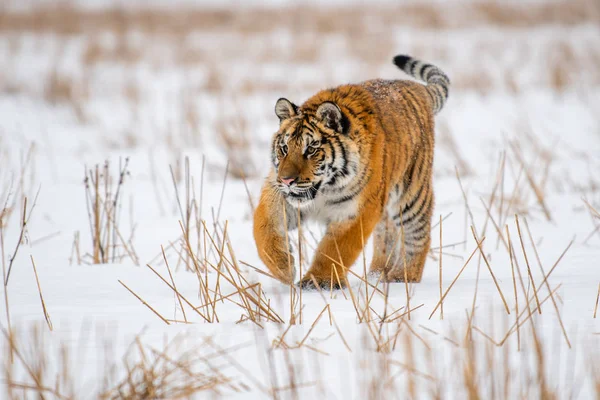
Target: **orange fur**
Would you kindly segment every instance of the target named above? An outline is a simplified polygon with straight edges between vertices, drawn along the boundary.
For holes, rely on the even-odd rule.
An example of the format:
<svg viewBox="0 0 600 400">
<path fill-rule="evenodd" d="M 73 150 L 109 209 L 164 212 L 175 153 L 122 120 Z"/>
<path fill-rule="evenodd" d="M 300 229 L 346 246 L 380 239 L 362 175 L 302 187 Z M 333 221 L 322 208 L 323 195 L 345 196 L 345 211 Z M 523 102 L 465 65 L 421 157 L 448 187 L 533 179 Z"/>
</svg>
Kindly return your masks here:
<svg viewBox="0 0 600 400">
<path fill-rule="evenodd" d="M 315 218 L 327 224 L 327 231 L 320 243 L 311 266 L 300 282 L 310 287 L 312 275 L 320 285 L 328 286 L 332 275 L 332 268 L 336 268 L 344 285 L 347 269 L 353 265 L 370 236 L 374 231 L 374 256 L 371 262 L 371 271 L 389 280 L 397 280 L 420 281 L 430 244 L 430 226 L 433 207 L 432 170 L 434 143 L 434 111 L 441 108 L 443 101 L 432 96 L 431 87 L 416 82 L 399 80 L 391 81 L 374 80 L 354 85 L 346 85 L 319 92 L 298 108 L 286 100 L 278 102 L 276 111 L 282 122 L 273 142 L 274 166 L 266 180 L 254 218 L 254 236 L 261 259 L 273 274 L 283 282 L 292 283 L 295 274 L 294 259 L 286 242 L 286 225 L 289 230 L 297 228 L 298 208 L 302 219 Z"/>
</svg>

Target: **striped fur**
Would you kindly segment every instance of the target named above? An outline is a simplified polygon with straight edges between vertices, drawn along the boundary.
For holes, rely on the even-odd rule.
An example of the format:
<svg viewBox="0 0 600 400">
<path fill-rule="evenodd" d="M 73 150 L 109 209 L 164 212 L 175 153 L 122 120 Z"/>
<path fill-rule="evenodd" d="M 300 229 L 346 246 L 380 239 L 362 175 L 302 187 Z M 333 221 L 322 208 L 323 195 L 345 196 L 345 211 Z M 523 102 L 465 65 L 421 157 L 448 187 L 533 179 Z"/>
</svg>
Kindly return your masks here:
<svg viewBox="0 0 600 400">
<path fill-rule="evenodd" d="M 427 83 L 428 92 L 432 100 L 434 113 L 438 113 L 443 107 L 448 97 L 448 91 L 450 82 L 448 77 L 438 68 L 434 65 L 425 63 L 417 59 L 404 55 L 398 55 L 393 60 L 395 65 L 411 76 Z"/>
<path fill-rule="evenodd" d="M 316 219 L 327 225 L 327 231 L 319 245 L 309 270 L 300 282 L 311 287 L 314 278 L 319 285 L 328 287 L 335 268 L 343 286 L 347 270 L 357 259 L 369 237 L 373 234 L 375 250 L 370 269 L 374 273 L 390 281 L 407 280 L 413 282 L 420 281 L 430 244 L 431 217 L 434 204 L 432 185 L 432 171 L 434 140 L 434 114 L 443 107 L 448 91 L 448 78 L 437 68 L 405 56 L 396 56 L 394 63 L 412 75 L 426 81 L 428 85 L 406 80 L 374 80 L 323 90 L 298 107 L 286 99 L 278 99 L 275 111 L 280 120 L 280 126 L 272 141 L 272 168 L 265 182 L 254 218 L 254 235 L 260 257 L 274 276 L 286 283 L 292 282 L 295 275 L 294 259 L 286 244 L 286 229 L 296 229 L 300 220 Z"/>
</svg>

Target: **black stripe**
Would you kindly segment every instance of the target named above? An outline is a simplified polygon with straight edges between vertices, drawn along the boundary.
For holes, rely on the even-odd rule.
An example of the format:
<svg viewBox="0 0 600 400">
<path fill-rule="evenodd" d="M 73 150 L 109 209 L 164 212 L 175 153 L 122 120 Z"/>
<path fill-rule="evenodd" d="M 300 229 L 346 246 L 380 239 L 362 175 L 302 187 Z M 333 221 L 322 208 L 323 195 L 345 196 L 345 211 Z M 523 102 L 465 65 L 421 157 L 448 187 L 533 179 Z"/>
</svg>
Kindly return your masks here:
<svg viewBox="0 0 600 400">
<path fill-rule="evenodd" d="M 424 71 L 424 75 L 423 77 L 426 82 L 429 82 L 430 78 L 431 78 L 432 74 L 435 74 L 437 69 L 436 67 L 430 64 L 428 64 L 427 69 L 428 70 Z"/>
<path fill-rule="evenodd" d="M 411 215 L 408 215 L 408 210 L 403 211 L 401 223 L 399 221 L 397 224 L 405 227 L 410 226 L 412 222 L 416 219 L 421 217 L 423 210 L 425 210 L 429 207 L 430 203 L 431 196 L 427 196 L 421 203 L 418 210 L 414 211 Z M 407 217 L 406 219 L 403 217 Z"/>
<path fill-rule="evenodd" d="M 420 134 L 422 137 L 425 133 L 425 132 L 421 119 L 420 115 L 417 110 L 417 105 L 418 103 L 415 96 L 414 98 L 413 95 L 409 90 L 404 91 L 404 95 L 409 97 L 413 100 L 411 101 L 407 101 L 407 105 L 411 108 L 414 113 L 414 115 L 420 130 Z"/>
<path fill-rule="evenodd" d="M 415 70 L 414 70 L 416 65 L 418 64 L 418 60 L 414 59 L 412 61 L 411 59 L 410 71 L 410 75 L 415 76 Z"/>
<path fill-rule="evenodd" d="M 428 221 L 428 215 L 425 213 L 420 213 L 416 221 L 408 227 L 404 226 L 405 234 L 408 237 L 412 237 L 420 232 L 427 231 Z"/>
<path fill-rule="evenodd" d="M 429 233 L 425 232 L 422 236 L 418 237 L 408 237 L 410 238 L 405 237 L 405 239 L 403 243 L 406 245 L 410 245 L 413 247 L 421 248 L 424 247 L 423 244 L 418 243 L 422 241 L 425 239 L 425 242 L 428 237 Z"/>
<path fill-rule="evenodd" d="M 362 187 L 361 189 L 357 191 L 341 197 L 335 200 L 329 200 L 327 201 L 327 205 L 338 205 L 348 201 L 352 200 L 358 195 L 362 192 Z"/>
<path fill-rule="evenodd" d="M 340 138 L 336 138 L 341 150 L 341 156 L 343 161 L 343 165 L 341 169 L 342 169 L 341 173 L 345 175 L 347 175 L 348 172 L 347 167 L 348 163 L 346 150 L 343 144 L 339 139 Z"/>
<path fill-rule="evenodd" d="M 416 194 L 415 196 L 411 198 L 410 202 L 404 207 L 402 209 L 399 213 L 393 216 L 394 220 L 398 219 L 405 213 L 406 213 L 414 207 L 419 200 L 424 194 L 424 192 L 420 189 Z M 423 202 L 425 201 L 424 199 Z"/>
<path fill-rule="evenodd" d="M 418 76 L 419 79 L 423 80 L 423 72 L 426 67 L 430 65 L 429 64 L 423 63 L 421 63 L 421 67 L 420 68 L 417 72 Z"/>
</svg>

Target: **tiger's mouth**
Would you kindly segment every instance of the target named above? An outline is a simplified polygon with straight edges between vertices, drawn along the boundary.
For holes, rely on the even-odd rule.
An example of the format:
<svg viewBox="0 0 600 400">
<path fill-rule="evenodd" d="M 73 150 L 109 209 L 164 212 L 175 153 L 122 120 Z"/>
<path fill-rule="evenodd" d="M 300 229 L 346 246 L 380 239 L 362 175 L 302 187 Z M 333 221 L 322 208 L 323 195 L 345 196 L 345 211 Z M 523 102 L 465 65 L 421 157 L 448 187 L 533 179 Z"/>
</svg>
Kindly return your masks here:
<svg viewBox="0 0 600 400">
<path fill-rule="evenodd" d="M 301 185 L 303 186 L 285 187 L 281 187 L 282 192 L 287 199 L 294 202 L 303 203 L 308 203 L 313 201 L 316 197 L 319 192 L 319 189 L 321 185 L 321 181 L 313 183 L 309 186 Z"/>
</svg>

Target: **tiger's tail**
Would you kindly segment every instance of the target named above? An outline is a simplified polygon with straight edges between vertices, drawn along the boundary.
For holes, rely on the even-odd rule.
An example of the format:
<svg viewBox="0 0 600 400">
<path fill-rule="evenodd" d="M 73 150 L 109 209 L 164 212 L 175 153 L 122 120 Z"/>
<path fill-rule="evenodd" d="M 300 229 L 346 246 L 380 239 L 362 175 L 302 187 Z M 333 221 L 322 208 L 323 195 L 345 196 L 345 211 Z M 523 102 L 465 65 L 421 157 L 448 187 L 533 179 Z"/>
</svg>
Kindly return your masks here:
<svg viewBox="0 0 600 400">
<path fill-rule="evenodd" d="M 431 98 L 433 106 L 433 111 L 437 114 L 443 107 L 448 97 L 450 81 L 448 77 L 437 67 L 406 55 L 396 55 L 393 60 L 394 64 L 406 73 L 411 76 L 427 83 L 427 90 Z"/>
</svg>

